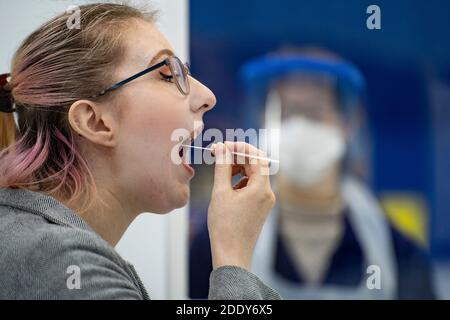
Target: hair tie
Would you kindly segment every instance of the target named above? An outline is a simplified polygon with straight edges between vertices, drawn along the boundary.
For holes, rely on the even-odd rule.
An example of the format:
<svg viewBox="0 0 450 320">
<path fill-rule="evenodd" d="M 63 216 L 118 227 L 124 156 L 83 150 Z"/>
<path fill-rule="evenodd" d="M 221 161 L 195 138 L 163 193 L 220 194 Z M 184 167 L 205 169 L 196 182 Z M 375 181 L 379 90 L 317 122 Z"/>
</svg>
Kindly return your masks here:
<svg viewBox="0 0 450 320">
<path fill-rule="evenodd" d="M 15 112 L 16 110 L 14 107 L 13 97 L 12 97 L 10 81 L 11 78 L 9 73 L 5 73 L 7 74 L 1 74 L 0 77 L 0 112 L 9 113 Z"/>
</svg>

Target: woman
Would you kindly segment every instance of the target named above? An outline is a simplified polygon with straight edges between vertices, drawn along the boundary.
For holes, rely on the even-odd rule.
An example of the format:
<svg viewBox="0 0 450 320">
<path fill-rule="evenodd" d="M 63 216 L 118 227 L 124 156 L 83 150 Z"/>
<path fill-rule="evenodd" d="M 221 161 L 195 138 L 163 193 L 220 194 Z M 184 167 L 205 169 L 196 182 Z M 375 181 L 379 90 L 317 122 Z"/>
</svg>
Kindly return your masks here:
<svg viewBox="0 0 450 320">
<path fill-rule="evenodd" d="M 182 128 L 193 133 L 183 138 L 188 141 L 199 132 L 192 127 L 215 105 L 215 97 L 211 91 L 189 75 L 187 69 L 174 55 L 170 44 L 154 25 L 154 14 L 141 12 L 128 6 L 113 4 L 93 4 L 81 7 L 81 29 L 67 29 L 66 24 L 69 14 L 62 14 L 43 25 L 24 41 L 13 58 L 11 74 L 2 75 L 0 82 L 0 139 L 2 151 L 0 159 L 0 299 L 147 299 L 148 295 L 133 267 L 124 261 L 113 248 L 133 220 L 142 212 L 166 213 L 187 203 L 189 195 L 189 181 L 193 175 L 193 169 L 185 163 L 182 150 L 178 159 L 171 158 L 171 151 L 180 145 L 170 139 L 172 131 Z M 259 152 L 246 143 L 217 144 L 214 188 L 209 211 L 209 227 L 214 265 L 210 278 L 209 299 L 279 299 L 279 295 L 248 271 L 257 236 L 274 201 L 268 178 L 259 173 L 267 164 L 262 161 L 237 167 L 232 165 L 230 149 L 243 152 Z M 234 172 L 243 170 L 248 178 L 237 186 L 231 187 L 231 177 Z M 70 270 L 78 270 L 81 281 L 78 285 L 70 282 Z M 12 113 L 17 114 L 17 129 Z"/>
</svg>

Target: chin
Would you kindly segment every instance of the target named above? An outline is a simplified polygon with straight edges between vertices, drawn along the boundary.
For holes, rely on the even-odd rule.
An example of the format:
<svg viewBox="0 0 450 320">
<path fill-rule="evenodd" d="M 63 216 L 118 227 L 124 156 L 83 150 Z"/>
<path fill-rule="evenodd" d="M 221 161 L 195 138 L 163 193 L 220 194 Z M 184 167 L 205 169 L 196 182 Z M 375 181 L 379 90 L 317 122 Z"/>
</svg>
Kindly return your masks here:
<svg viewBox="0 0 450 320">
<path fill-rule="evenodd" d="M 174 209 L 177 208 L 183 207 L 184 206 L 188 203 L 190 196 L 190 190 L 189 185 L 185 184 L 184 183 L 181 187 L 180 185 L 179 191 L 177 197 L 177 202 Z"/>
<path fill-rule="evenodd" d="M 163 208 L 157 211 L 161 214 L 166 214 L 172 211 L 172 210 L 180 208 L 185 206 L 188 202 L 190 195 L 190 189 L 188 185 L 185 184 L 180 186 L 176 189 L 177 191 L 176 193 L 172 190 L 170 194 L 170 198 L 168 198 L 166 202 L 168 204 Z"/>
</svg>

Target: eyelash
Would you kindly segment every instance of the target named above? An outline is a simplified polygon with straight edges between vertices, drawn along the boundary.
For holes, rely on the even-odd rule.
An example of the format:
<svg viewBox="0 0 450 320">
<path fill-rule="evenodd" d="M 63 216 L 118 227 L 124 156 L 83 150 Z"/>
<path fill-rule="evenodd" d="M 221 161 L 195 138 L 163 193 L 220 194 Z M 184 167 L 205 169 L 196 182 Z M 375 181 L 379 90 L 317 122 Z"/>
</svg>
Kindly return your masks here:
<svg viewBox="0 0 450 320">
<path fill-rule="evenodd" d="M 173 83 L 173 76 L 171 75 L 167 75 L 161 72 L 159 72 L 161 76 L 163 81 Z"/>
</svg>

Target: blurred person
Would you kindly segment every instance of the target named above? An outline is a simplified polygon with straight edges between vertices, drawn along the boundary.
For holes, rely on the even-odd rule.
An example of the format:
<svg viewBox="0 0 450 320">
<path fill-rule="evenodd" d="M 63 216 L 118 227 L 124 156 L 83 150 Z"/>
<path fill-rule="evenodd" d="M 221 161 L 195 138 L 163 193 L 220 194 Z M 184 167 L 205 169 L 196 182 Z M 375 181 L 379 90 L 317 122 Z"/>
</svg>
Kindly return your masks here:
<svg viewBox="0 0 450 320">
<path fill-rule="evenodd" d="M 274 177 L 277 205 L 264 227 L 253 260 L 253 271 L 288 299 L 434 299 L 429 258 L 425 251 L 400 233 L 388 222 L 378 201 L 362 178 L 367 171 L 362 109 L 361 99 L 364 83 L 362 76 L 356 68 L 333 54 L 317 48 L 297 49 L 293 48 L 252 60 L 243 69 L 243 77 L 259 98 L 251 100 L 266 104 L 264 120 L 266 129 L 280 128 L 278 141 L 280 164 L 278 174 Z M 191 294 L 196 298 L 205 294 L 203 274 L 208 274 L 207 262 L 207 235 L 204 231 L 198 235 L 191 248 Z"/>
</svg>

